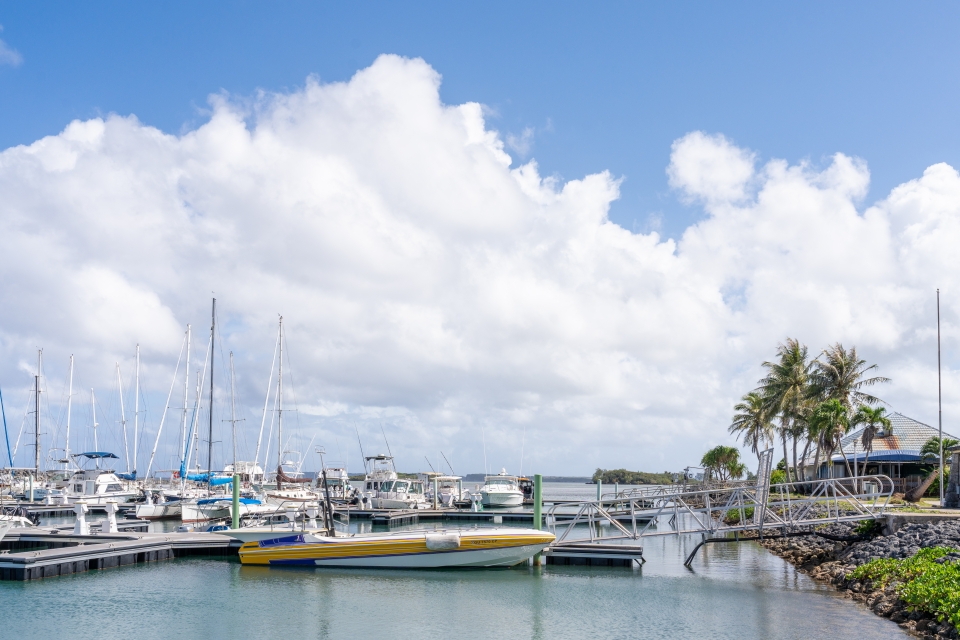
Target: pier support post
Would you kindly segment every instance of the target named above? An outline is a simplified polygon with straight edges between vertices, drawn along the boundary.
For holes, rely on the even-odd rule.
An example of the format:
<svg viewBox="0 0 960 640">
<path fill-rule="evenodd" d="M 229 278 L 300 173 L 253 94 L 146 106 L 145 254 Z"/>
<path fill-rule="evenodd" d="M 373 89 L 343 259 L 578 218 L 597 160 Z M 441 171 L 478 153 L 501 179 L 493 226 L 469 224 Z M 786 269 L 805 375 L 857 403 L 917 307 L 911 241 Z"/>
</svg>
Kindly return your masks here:
<svg viewBox="0 0 960 640">
<path fill-rule="evenodd" d="M 232 481 L 232 529 L 239 529 L 239 474 L 234 473 Z"/>
<path fill-rule="evenodd" d="M 118 533 L 116 514 L 118 510 L 118 505 L 116 499 L 108 499 L 104 504 L 107 517 L 101 526 L 101 533 Z"/>
<path fill-rule="evenodd" d="M 542 530 L 542 474 L 534 474 L 534 509 L 533 514 L 534 528 L 537 530 Z M 538 552 L 534 557 L 533 562 L 534 566 L 542 566 L 542 553 Z"/>
<path fill-rule="evenodd" d="M 34 480 L 33 475 L 28 475 L 29 482 L 28 485 L 28 493 L 27 502 L 34 502 Z"/>
<path fill-rule="evenodd" d="M 437 511 L 439 502 L 438 489 L 439 485 L 437 476 L 433 476 L 433 509 Z"/>
<path fill-rule="evenodd" d="M 598 478 L 597 485 L 597 501 L 600 501 L 602 496 L 602 480 Z"/>
<path fill-rule="evenodd" d="M 74 505 L 74 509 L 76 514 L 76 521 L 73 533 L 76 535 L 89 535 L 89 526 L 85 518 L 88 508 L 86 502 L 81 500 L 77 500 Z"/>
</svg>

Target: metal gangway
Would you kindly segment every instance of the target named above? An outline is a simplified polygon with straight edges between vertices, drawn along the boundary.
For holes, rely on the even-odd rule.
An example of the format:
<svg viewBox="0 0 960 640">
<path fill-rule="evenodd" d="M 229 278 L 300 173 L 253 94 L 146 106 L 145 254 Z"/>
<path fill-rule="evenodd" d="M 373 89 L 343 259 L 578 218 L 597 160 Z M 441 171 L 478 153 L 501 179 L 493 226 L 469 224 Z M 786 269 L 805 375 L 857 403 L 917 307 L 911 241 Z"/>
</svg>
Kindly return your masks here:
<svg viewBox="0 0 960 640">
<path fill-rule="evenodd" d="M 555 505 L 546 512 L 546 526 L 557 538 L 547 553 L 572 554 L 575 549 L 586 555 L 593 546 L 631 548 L 635 554 L 642 555 L 642 547 L 625 543 L 655 536 L 700 534 L 703 538 L 684 563 L 689 566 L 698 549 L 706 543 L 738 541 L 742 533 L 761 539 L 765 536 L 788 535 L 811 531 L 816 525 L 877 519 L 883 516 L 894 490 L 894 483 L 889 477 L 881 475 L 828 479 L 770 485 L 773 449 L 761 453 L 755 482 L 739 482 L 726 486 L 714 484 L 703 487 L 661 486 L 620 492 L 600 500 Z M 581 532 L 584 525 L 588 525 L 588 538 L 577 536 L 575 530 Z M 613 528 L 601 535 L 601 524 Z"/>
</svg>

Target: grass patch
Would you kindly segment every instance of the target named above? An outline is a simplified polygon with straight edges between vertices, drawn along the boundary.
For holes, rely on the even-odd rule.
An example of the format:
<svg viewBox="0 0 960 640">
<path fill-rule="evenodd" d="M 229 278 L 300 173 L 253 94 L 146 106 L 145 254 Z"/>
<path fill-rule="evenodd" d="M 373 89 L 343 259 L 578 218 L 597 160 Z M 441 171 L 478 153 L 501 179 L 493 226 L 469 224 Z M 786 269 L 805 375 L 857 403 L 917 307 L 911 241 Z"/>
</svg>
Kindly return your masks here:
<svg viewBox="0 0 960 640">
<path fill-rule="evenodd" d="M 731 509 L 727 511 L 723 521 L 727 524 L 738 524 L 740 521 L 740 509 Z M 745 519 L 748 520 L 752 518 L 754 514 L 754 507 L 745 507 L 743 511 Z"/>
<path fill-rule="evenodd" d="M 960 564 L 953 562 L 938 563 L 934 561 L 956 550 L 948 548 L 938 547 L 921 549 L 913 557 L 905 559 L 875 559 L 857 568 L 852 575 L 855 579 L 872 581 L 875 587 L 896 583 L 896 594 L 911 606 L 936 615 L 939 621 L 947 619 L 955 626 L 960 626 Z"/>
</svg>

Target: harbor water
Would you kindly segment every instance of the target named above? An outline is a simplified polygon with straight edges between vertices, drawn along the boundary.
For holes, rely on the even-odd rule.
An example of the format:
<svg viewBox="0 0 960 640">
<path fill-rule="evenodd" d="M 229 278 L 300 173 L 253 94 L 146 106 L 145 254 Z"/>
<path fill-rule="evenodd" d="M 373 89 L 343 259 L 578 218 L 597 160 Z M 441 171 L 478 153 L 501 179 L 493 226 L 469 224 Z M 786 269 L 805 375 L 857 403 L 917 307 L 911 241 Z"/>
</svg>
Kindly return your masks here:
<svg viewBox="0 0 960 640">
<path fill-rule="evenodd" d="M 753 543 L 707 545 L 688 570 L 682 564 L 697 539 L 668 536 L 644 540 L 646 564 L 636 568 L 546 566 L 493 570 L 407 571 L 242 567 L 236 559 L 187 558 L 28 582 L 0 582 L 0 599 L 17 630 L 7 637 L 23 640 L 75 637 L 142 639 L 157 638 L 352 638 L 726 638 L 747 639 L 853 637 L 870 638 L 907 637 L 898 626 L 816 582 Z M 545 484 L 545 498 L 589 498 L 595 495 L 595 486 Z"/>
</svg>

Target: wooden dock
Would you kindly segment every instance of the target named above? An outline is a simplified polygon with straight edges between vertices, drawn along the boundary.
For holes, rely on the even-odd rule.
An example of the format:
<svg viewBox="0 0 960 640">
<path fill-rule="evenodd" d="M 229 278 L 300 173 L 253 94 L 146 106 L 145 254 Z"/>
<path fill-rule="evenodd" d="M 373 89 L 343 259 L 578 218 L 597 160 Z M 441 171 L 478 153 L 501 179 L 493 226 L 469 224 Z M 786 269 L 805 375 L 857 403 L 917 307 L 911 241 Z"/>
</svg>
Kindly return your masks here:
<svg viewBox="0 0 960 640">
<path fill-rule="evenodd" d="M 0 543 L 0 580 L 26 581 L 147 562 L 154 562 L 191 555 L 232 555 L 237 553 L 241 542 L 229 537 L 213 533 L 121 533 L 78 536 L 55 529 L 23 530 L 10 530 Z"/>
</svg>

